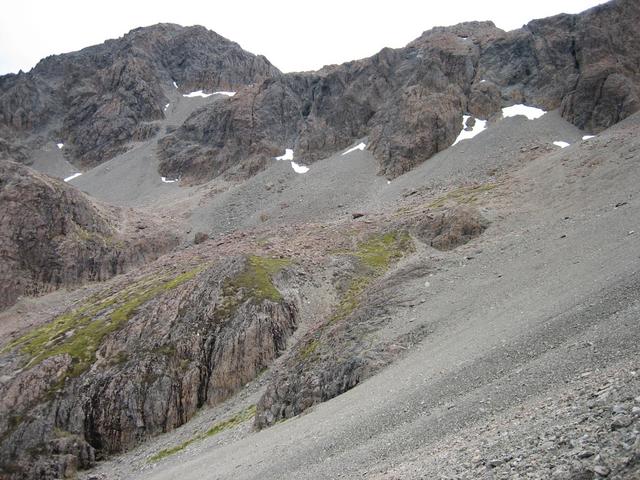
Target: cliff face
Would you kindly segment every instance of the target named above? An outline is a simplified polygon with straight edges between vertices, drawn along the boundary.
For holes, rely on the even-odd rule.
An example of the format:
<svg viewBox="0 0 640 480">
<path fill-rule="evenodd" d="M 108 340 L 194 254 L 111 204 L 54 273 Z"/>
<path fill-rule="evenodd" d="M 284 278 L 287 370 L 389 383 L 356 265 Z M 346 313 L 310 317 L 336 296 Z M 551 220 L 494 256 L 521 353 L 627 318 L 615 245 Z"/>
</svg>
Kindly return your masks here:
<svg viewBox="0 0 640 480">
<path fill-rule="evenodd" d="M 282 296 L 272 281 L 288 266 L 286 261 L 257 257 L 235 257 L 209 265 L 191 264 L 180 269 L 164 266 L 146 275 L 117 282 L 46 324 L 11 342 L 2 351 L 3 364 L 13 373 L 0 384 L 0 465 L 7 471 L 20 472 L 15 478 L 60 478 L 68 471 L 91 466 L 97 456 L 126 450 L 152 435 L 171 430 L 189 420 L 200 406 L 216 404 L 229 397 L 266 368 L 285 349 L 286 341 L 296 328 L 298 320 L 297 304 Z"/>
<path fill-rule="evenodd" d="M 245 89 L 234 98 L 194 113 L 181 128 L 160 142 L 161 172 L 168 176 L 181 176 L 195 182 L 206 180 L 226 172 L 248 176 L 286 148 L 293 148 L 298 161 L 309 163 L 345 148 L 364 136 L 369 138 L 369 148 L 379 161 L 381 174 L 393 177 L 405 172 L 451 145 L 459 132 L 463 112 L 481 118 L 492 118 L 502 107 L 521 102 L 548 110 L 560 108 L 564 118 L 587 131 L 597 132 L 618 122 L 640 108 L 640 79 L 637 66 L 640 60 L 636 44 L 640 6 L 635 1 L 619 0 L 576 15 L 562 15 L 532 22 L 517 31 L 504 32 L 489 22 L 476 22 L 428 31 L 405 48 L 384 50 L 370 58 L 330 67 L 311 73 L 281 75 Z M 615 25 L 620 34 L 610 35 L 611 25 Z"/>
<path fill-rule="evenodd" d="M 38 295 L 61 287 L 81 284 L 86 281 L 105 280 L 132 267 L 154 259 L 178 244 L 177 236 L 148 218 L 118 209 L 95 204 L 88 197 L 69 185 L 14 162 L 0 161 L 0 258 L 0 308 L 13 304 L 19 295 Z"/>
<path fill-rule="evenodd" d="M 120 38 L 76 52 L 46 58 L 29 72 L 0 77 L 0 136 L 12 147 L 0 148 L 0 155 L 22 161 L 15 154 L 21 145 L 36 146 L 47 140 L 64 143 L 66 159 L 82 167 L 94 166 L 125 150 L 127 142 L 143 140 L 155 134 L 158 128 L 154 122 L 164 118 L 163 107 L 168 102 L 164 92 L 174 88 L 174 81 L 183 92 L 199 89 L 233 90 L 279 73 L 265 58 L 245 52 L 240 46 L 202 27 L 181 27 L 168 23 L 134 30 Z"/>
</svg>

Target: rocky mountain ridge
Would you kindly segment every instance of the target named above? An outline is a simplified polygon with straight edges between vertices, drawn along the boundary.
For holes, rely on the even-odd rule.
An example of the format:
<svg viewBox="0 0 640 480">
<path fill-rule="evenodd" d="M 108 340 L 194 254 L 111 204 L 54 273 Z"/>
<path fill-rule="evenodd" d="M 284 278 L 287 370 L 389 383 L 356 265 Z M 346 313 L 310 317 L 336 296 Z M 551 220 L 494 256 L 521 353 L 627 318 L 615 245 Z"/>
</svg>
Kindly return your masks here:
<svg viewBox="0 0 640 480">
<path fill-rule="evenodd" d="M 616 0 L 583 13 L 537 20 L 514 32 L 503 32 L 487 21 L 432 29 L 403 49 L 385 49 L 373 57 L 306 73 L 281 74 L 265 60 L 202 28 L 163 24 L 132 31 L 123 38 L 77 52 L 43 60 L 31 73 L 0 77 L 0 153 L 23 163 L 0 159 L 0 256 L 0 477 L 15 480 L 68 478 L 103 461 L 105 475 L 88 478 L 197 478 L 214 473 L 221 478 L 366 478 L 372 457 L 392 479 L 398 451 L 462 430 L 469 418 L 482 419 L 495 400 L 506 407 L 558 385 L 584 365 L 594 369 L 637 356 L 637 274 L 632 259 L 638 258 L 637 171 L 640 119 L 637 34 L 640 6 L 631 0 Z M 73 186 L 24 166 L 43 143 L 51 144 L 64 132 L 66 158 L 89 170 L 76 185 L 141 189 L 149 201 L 136 210 L 99 203 Z M 640 413 L 634 409 L 633 420 L 620 427 L 628 457 L 610 462 L 609 471 L 632 475 L 640 471 L 640 438 L 632 428 Z M 523 117 L 500 119 L 502 107 L 518 103 L 554 110 L 533 121 Z M 453 146 L 464 116 L 489 119 L 487 131 Z M 244 431 L 229 445 L 210 445 L 193 458 L 192 446 L 240 425 Z M 565 460 L 557 479 L 600 478 L 598 471 L 581 469 L 590 457 L 579 457 L 580 470 Z M 315 164 L 306 174 L 295 173 L 286 162 L 270 162 L 286 148 L 294 149 L 296 161 Z M 236 96 L 183 100 L 183 91 L 237 89 Z M 145 443 L 151 451 L 135 455 L 138 471 L 118 473 Z M 460 411 L 455 406 L 467 395 L 480 397 Z M 422 465 L 404 460 L 403 467 L 419 476 Z M 223 411 L 210 425 L 199 415 Z M 493 380 L 506 383 L 500 396 Z M 606 440 L 620 443 L 617 430 Z M 341 153 L 361 141 L 367 146 Z M 625 397 L 625 416 L 634 400 Z M 485 468 L 474 460 L 468 471 Z"/>
<path fill-rule="evenodd" d="M 497 115 L 502 107 L 522 103 L 548 110 L 560 108 L 563 117 L 580 128 L 592 132 L 601 131 L 640 109 L 640 82 L 637 50 L 628 38 L 637 38 L 635 24 L 640 15 L 640 6 L 635 1 L 617 0 L 576 15 L 561 15 L 531 22 L 519 30 L 504 32 L 489 22 L 474 22 L 430 30 L 404 48 L 384 50 L 370 58 L 324 68 L 318 72 L 287 74 L 268 79 L 244 90 L 229 101 L 209 106 L 195 113 L 176 131 L 160 141 L 160 171 L 165 175 L 201 182 L 229 171 L 245 176 L 252 175 L 286 147 L 293 149 L 299 162 L 310 163 L 347 147 L 363 137 L 368 137 L 370 150 L 378 160 L 381 174 L 393 178 L 409 170 L 452 144 L 459 132 L 463 113 L 484 119 Z M 610 25 L 616 25 L 619 34 L 611 35 Z"/>
<path fill-rule="evenodd" d="M 14 303 L 19 296 L 36 296 L 60 288 L 77 286 L 89 281 L 104 281 L 131 268 L 153 260 L 178 245 L 178 235 L 172 229 L 164 227 L 152 217 L 132 211 L 99 204 L 66 183 L 39 173 L 21 164 L 0 160 L 0 227 L 0 310 Z"/>
<path fill-rule="evenodd" d="M 183 27 L 172 24 L 159 24 L 133 30 L 122 37 L 72 53 L 51 56 L 42 60 L 28 73 L 11 74 L 0 77 L 0 135 L 3 139 L 0 155 L 20 161 L 28 161 L 30 149 L 37 148 L 47 141 L 65 144 L 64 153 L 69 161 L 83 168 L 94 166 L 125 150 L 128 142 L 145 140 L 159 132 L 155 121 L 164 118 L 164 106 L 168 102 L 166 92 L 177 87 L 183 92 L 199 89 L 233 90 L 279 73 L 265 58 L 245 52 L 240 46 L 203 27 Z"/>
</svg>

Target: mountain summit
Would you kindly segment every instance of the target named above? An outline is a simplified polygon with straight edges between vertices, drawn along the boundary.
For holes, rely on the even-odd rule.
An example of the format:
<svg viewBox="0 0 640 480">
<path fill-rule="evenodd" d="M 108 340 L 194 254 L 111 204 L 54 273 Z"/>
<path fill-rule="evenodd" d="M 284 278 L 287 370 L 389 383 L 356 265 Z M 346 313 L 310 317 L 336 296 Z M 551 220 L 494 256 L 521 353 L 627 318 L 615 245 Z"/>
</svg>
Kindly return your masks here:
<svg viewBox="0 0 640 480">
<path fill-rule="evenodd" d="M 313 479 L 550 478 L 555 480 L 640 478 L 640 273 L 640 52 L 640 2 L 615 0 L 576 15 L 556 15 L 505 33 L 490 22 L 470 22 L 428 30 L 407 46 L 313 72 L 281 73 L 265 59 L 204 28 L 162 24 L 133 30 L 121 38 L 75 52 L 43 59 L 31 72 L 0 77 L 0 479 L 15 480 Z"/>
<path fill-rule="evenodd" d="M 237 44 L 201 26 L 183 27 L 172 24 L 159 24 L 153 26 L 135 29 L 118 39 L 71 53 L 48 57 L 39 62 L 30 72 L 0 76 L 0 154 L 28 162 L 31 152 L 47 141 L 64 142 L 66 159 L 81 168 L 94 166 L 125 150 L 128 142 L 145 140 L 158 133 L 157 121 L 164 118 L 164 107 L 168 101 L 167 92 L 177 87 L 182 93 L 201 88 L 216 90 L 234 90 L 280 73 L 266 58 L 248 53 Z"/>
</svg>

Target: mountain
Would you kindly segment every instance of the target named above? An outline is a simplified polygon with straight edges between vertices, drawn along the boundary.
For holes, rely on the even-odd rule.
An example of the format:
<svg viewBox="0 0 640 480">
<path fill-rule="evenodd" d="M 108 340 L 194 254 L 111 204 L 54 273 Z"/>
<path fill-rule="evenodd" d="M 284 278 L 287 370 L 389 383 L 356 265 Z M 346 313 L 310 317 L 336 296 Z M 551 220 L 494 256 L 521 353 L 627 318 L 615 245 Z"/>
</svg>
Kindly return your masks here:
<svg viewBox="0 0 640 480">
<path fill-rule="evenodd" d="M 178 87 L 182 92 L 197 88 L 232 90 L 279 73 L 265 58 L 245 52 L 240 46 L 202 27 L 183 27 L 171 24 L 160 24 L 149 27 L 136 29 L 117 39 L 76 52 L 48 57 L 39 62 L 30 72 L 0 76 L 0 136 L 3 140 L 0 154 L 21 161 L 29 161 L 29 149 L 36 148 L 48 140 L 64 144 L 65 157 L 79 167 L 91 167 L 127 149 L 127 142 L 145 140 L 158 132 L 157 121 L 164 118 L 163 108 L 168 101 L 166 92 Z"/>
<path fill-rule="evenodd" d="M 381 174 L 393 179 L 453 144 L 464 112 L 479 118 L 491 117 L 510 104 L 523 103 L 549 110 L 560 108 L 563 117 L 581 129 L 596 133 L 614 124 L 640 109 L 640 98 L 637 49 L 627 38 L 635 36 L 635 22 L 640 13 L 640 6 L 631 0 L 607 3 L 579 15 L 563 15 L 531 22 L 519 30 L 504 32 L 489 22 L 461 24 L 453 27 L 432 29 L 402 49 L 385 49 L 371 58 L 330 67 L 309 74 L 289 74 L 265 80 L 226 102 L 212 105 L 194 114 L 176 131 L 160 141 L 160 170 L 165 176 L 182 177 L 196 182 L 206 180 L 232 169 L 250 175 L 286 148 L 292 148 L 300 161 L 307 164 L 344 148 L 364 137 L 369 139 L 369 148 L 379 162 Z M 615 25 L 619 35 L 610 35 L 610 25 Z"/>
<path fill-rule="evenodd" d="M 178 242 L 178 235 L 152 219 L 136 213 L 96 203 L 73 187 L 14 162 L 0 160 L 0 201 L 3 206 L 0 216 L 2 227 L 0 234 L 0 254 L 3 260 L 0 270 L 0 308 L 12 305 L 20 295 L 39 295 L 59 288 L 82 284 L 87 281 L 103 281 L 135 265 L 141 265 L 174 248 Z"/>
<path fill-rule="evenodd" d="M 284 73 L 206 28 L 162 24 L 134 30 L 118 40 L 42 60 L 31 72 L 0 77 L 0 478 L 15 479 L 167 479 L 499 478 L 636 478 L 640 473 L 639 289 L 640 86 L 637 27 L 640 7 L 634 0 L 615 0 L 577 15 L 557 15 L 506 33 L 487 21 L 430 29 L 406 47 L 313 72 Z"/>
</svg>

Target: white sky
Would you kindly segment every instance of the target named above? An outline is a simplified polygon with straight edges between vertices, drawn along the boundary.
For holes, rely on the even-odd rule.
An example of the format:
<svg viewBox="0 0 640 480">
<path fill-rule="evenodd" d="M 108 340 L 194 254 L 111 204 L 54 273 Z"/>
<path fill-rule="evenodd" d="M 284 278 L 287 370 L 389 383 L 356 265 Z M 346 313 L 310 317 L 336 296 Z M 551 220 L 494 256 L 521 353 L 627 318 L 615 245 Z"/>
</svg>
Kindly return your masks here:
<svg viewBox="0 0 640 480">
<path fill-rule="evenodd" d="M 5 0 L 1 8 L 0 23 L 0 74 L 30 69 L 44 56 L 76 50 L 120 36 L 132 29 L 160 22 L 170 22 L 185 25 L 201 24 L 238 43 L 248 51 L 265 55 L 276 66 L 284 71 L 314 70 L 326 65 L 370 56 L 386 46 L 402 47 L 426 30 L 436 25 L 449 25 L 468 20 L 493 20 L 497 26 L 506 30 L 517 28 L 530 20 L 563 12 L 574 13 L 604 2 L 600 0 L 539 0 L 523 2 L 500 0 L 413 1 L 407 0 L 316 0 L 312 2 L 301 0 L 230 0 L 223 2 L 216 0 L 195 1 L 165 0 L 144 1 L 132 0 Z"/>
</svg>

